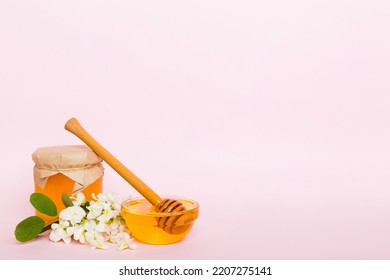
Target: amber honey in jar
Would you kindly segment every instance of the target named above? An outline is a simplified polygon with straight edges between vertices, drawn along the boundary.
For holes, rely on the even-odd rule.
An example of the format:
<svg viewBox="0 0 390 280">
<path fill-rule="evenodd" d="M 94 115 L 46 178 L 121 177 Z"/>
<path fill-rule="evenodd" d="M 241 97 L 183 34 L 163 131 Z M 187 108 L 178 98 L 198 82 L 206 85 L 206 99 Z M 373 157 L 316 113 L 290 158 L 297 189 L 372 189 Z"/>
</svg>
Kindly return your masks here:
<svg viewBox="0 0 390 280">
<path fill-rule="evenodd" d="M 102 192 L 102 182 L 104 171 L 102 164 L 102 159 L 97 156 L 90 148 L 84 145 L 74 145 L 72 146 L 61 146 L 43 147 L 38 149 L 32 154 L 32 158 L 35 163 L 34 172 L 35 192 L 42 193 L 51 198 L 57 206 L 58 213 L 65 208 L 61 198 L 63 192 L 71 196 L 75 195 L 81 191 L 89 201 L 93 193 L 97 194 Z M 47 221 L 53 218 L 37 212 L 35 213 Z"/>
</svg>

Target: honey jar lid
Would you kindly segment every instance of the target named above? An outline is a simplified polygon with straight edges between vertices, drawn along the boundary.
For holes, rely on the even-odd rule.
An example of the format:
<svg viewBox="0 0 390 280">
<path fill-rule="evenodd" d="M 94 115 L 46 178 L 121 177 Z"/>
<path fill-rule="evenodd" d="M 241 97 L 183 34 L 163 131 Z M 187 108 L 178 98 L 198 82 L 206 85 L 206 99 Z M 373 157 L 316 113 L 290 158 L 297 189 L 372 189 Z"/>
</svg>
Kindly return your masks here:
<svg viewBox="0 0 390 280">
<path fill-rule="evenodd" d="M 82 145 L 71 145 L 69 146 L 57 146 L 43 147 L 39 148 L 32 154 L 32 158 L 38 168 L 48 169 L 53 170 L 72 169 L 83 168 L 95 165 L 103 161 L 102 159 L 95 154 L 88 146 Z"/>
</svg>

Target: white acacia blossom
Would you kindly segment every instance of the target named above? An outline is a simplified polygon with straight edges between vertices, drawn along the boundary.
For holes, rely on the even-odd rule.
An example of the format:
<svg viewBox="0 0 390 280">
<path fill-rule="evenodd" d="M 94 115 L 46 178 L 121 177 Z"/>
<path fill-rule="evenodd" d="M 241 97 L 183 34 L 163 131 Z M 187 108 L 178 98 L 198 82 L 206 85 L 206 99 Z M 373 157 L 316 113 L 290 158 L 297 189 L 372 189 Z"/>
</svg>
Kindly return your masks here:
<svg viewBox="0 0 390 280">
<path fill-rule="evenodd" d="M 123 219 L 120 214 L 120 203 L 113 193 L 92 195 L 93 199 L 89 202 L 81 192 L 77 196 L 72 198 L 73 206 L 68 207 L 61 211 L 59 215 L 59 222 L 51 224 L 52 231 L 49 236 L 50 240 L 57 242 L 62 240 L 67 244 L 71 242 L 72 238 L 77 241 L 91 245 L 91 249 L 108 249 L 107 242 L 118 244 L 118 250 L 122 250 L 126 248 L 135 249 L 136 245 L 133 238 L 131 238 L 130 233 L 126 227 Z"/>
<path fill-rule="evenodd" d="M 67 229 L 69 225 L 69 222 L 65 220 L 60 220 L 59 223 L 53 223 L 51 226 L 52 230 L 49 236 L 50 240 L 57 242 L 61 240 L 62 240 L 67 244 L 71 242 L 71 235 L 67 233 Z"/>
<path fill-rule="evenodd" d="M 81 192 L 77 194 L 76 197 L 73 198 L 73 204 L 74 206 L 78 206 L 83 205 L 88 202 L 85 197 L 85 195 Z"/>
<path fill-rule="evenodd" d="M 59 216 L 60 220 L 62 220 L 69 221 L 71 225 L 75 225 L 80 223 L 83 219 L 86 213 L 84 209 L 80 206 L 73 206 L 66 208 L 61 211 Z"/>
</svg>

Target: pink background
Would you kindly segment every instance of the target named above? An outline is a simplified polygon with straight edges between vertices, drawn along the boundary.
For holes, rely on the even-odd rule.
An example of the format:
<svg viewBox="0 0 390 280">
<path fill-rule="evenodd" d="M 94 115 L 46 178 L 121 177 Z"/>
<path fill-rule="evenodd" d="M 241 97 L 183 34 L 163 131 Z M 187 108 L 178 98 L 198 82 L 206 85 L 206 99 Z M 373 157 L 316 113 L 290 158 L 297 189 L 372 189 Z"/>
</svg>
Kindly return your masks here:
<svg viewBox="0 0 390 280">
<path fill-rule="evenodd" d="M 0 25 L 1 163 L 1 259 L 353 259 L 390 259 L 390 40 L 388 35 L 390 23 L 390 1 L 99 1 L 14 1 L 0 1 Z M 90 251 L 88 246 L 55 244 L 43 236 L 27 244 L 20 244 L 14 240 L 13 229 L 19 221 L 33 213 L 28 198 L 33 189 L 31 152 L 41 146 L 81 144 L 80 140 L 63 129 L 66 119 L 76 117 L 101 143 L 159 193 L 190 197 L 201 203 L 200 217 L 189 236 L 182 243 L 166 246 L 139 245 L 138 250 L 118 253 L 113 247 L 107 251 Z M 138 194 L 106 165 L 105 189 L 125 196 Z"/>
</svg>

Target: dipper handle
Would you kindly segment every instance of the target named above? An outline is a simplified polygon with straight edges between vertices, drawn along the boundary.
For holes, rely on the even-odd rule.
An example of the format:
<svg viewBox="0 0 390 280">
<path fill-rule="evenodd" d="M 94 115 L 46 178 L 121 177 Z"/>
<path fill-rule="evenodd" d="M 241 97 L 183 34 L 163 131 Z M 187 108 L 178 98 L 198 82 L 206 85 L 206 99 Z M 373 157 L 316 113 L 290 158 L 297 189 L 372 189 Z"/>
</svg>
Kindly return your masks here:
<svg viewBox="0 0 390 280">
<path fill-rule="evenodd" d="M 86 144 L 100 157 L 108 164 L 121 176 L 142 195 L 153 205 L 155 206 L 159 205 L 162 200 L 159 195 L 158 195 L 148 186 L 131 171 L 125 166 L 99 143 L 83 128 L 76 118 L 72 118 L 67 121 L 65 125 L 65 129 L 75 135 L 79 138 Z"/>
</svg>

